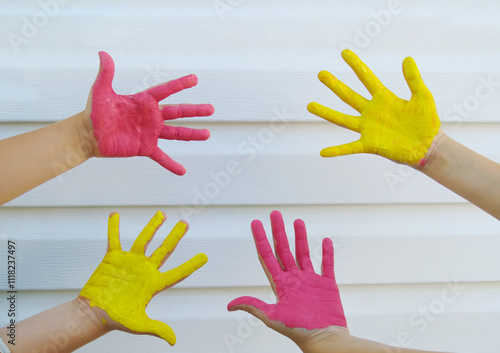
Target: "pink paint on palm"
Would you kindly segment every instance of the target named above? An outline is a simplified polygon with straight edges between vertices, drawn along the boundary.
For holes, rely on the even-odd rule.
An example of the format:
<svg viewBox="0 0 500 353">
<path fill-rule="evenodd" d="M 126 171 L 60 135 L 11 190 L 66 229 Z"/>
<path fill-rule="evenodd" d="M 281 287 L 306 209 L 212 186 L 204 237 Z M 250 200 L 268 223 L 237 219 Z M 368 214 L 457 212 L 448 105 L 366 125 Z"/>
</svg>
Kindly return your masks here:
<svg viewBox="0 0 500 353">
<path fill-rule="evenodd" d="M 315 274 L 310 258 L 305 225 L 302 220 L 296 220 L 294 224 L 295 229 L 296 263 L 291 253 L 289 247 L 282 216 L 278 211 L 273 211 L 271 215 L 271 222 L 275 248 L 275 256 L 267 239 L 265 231 L 261 222 L 257 220 L 252 221 L 252 230 L 258 253 L 265 271 L 278 298 L 277 304 L 268 304 L 254 297 L 240 297 L 227 304 L 230 311 L 242 309 L 246 306 L 252 306 L 260 310 L 271 320 L 280 322 L 291 328 L 299 327 L 309 329 L 316 329 L 331 326 L 338 326 L 347 327 L 347 325 L 333 268 L 333 245 L 331 239 L 325 238 L 322 245 L 323 250 L 322 275 Z"/>
<path fill-rule="evenodd" d="M 100 70 L 92 89 L 92 107 L 91 118 L 99 150 L 102 156 L 113 157 L 148 156 L 165 168 L 178 175 L 185 175 L 185 168 L 167 155 L 158 146 L 158 138 L 187 141 L 208 139 L 210 135 L 209 131 L 205 129 L 201 130 L 181 127 L 166 126 L 163 121 L 187 117 L 202 116 L 211 116 L 215 110 L 211 104 L 187 104 L 159 106 L 158 102 L 173 94 L 196 85 L 199 79 L 194 75 L 189 75 L 148 89 L 142 92 L 132 95 L 117 95 L 112 88 L 112 84 L 115 68 L 112 58 L 105 52 L 99 52 L 100 62 Z"/>
</svg>

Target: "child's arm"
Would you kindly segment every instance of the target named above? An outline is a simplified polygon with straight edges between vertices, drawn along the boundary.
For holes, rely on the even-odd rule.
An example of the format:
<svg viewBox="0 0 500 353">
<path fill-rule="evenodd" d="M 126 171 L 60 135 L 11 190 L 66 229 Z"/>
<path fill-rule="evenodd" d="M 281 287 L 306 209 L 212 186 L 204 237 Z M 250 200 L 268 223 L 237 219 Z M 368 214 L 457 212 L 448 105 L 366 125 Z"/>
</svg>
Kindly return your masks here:
<svg viewBox="0 0 500 353">
<path fill-rule="evenodd" d="M 5 139 L 0 141 L 0 204 L 3 204 L 19 196 L 41 184 L 83 163 L 94 155 L 93 138 L 91 132 L 91 124 L 84 111 L 71 117 L 37 130 Z"/>
<path fill-rule="evenodd" d="M 34 352 L 55 351 L 63 353 L 71 352 L 100 337 L 110 331 L 104 327 L 97 317 L 95 311 L 90 308 L 88 301 L 82 298 L 76 298 L 77 299 L 64 303 L 21 321 L 17 322 L 12 335 L 9 326 L 0 329 L 0 337 L 12 353 L 21 352 Z"/>
<path fill-rule="evenodd" d="M 271 221 L 275 251 L 274 255 L 268 241 L 262 223 L 256 220 L 252 222 L 252 231 L 259 259 L 277 298 L 277 304 L 268 304 L 256 298 L 250 297 L 239 297 L 228 304 L 228 311 L 242 310 L 246 311 L 263 321 L 270 328 L 288 337 L 297 344 L 304 353 L 386 353 L 390 352 L 407 353 L 424 353 L 424 351 L 392 347 L 379 343 L 351 336 L 348 329 L 334 272 L 334 255 L 332 242 L 328 237 L 323 240 L 323 253 L 321 275 L 315 273 L 310 258 L 305 225 L 302 220 L 295 220 L 295 259 L 290 251 L 282 217 L 278 211 L 272 211 Z"/>
<path fill-rule="evenodd" d="M 371 153 L 380 155 L 399 163 L 407 164 L 427 175 L 497 218 L 500 218 L 500 165 L 466 148 L 445 135 L 440 129 L 440 123 L 432 94 L 425 85 L 413 58 L 406 58 L 403 63 L 403 74 L 412 93 L 411 99 L 407 101 L 400 98 L 386 88 L 367 66 L 351 50 L 343 50 L 342 55 L 372 96 L 371 100 L 364 98 L 326 71 L 319 72 L 319 79 L 344 101 L 360 113 L 360 116 L 351 116 L 336 111 L 317 103 L 309 103 L 308 111 L 338 125 L 360 133 L 360 140 L 343 145 L 328 147 L 321 151 L 322 156 L 331 157 L 356 153 Z"/>
<path fill-rule="evenodd" d="M 215 109 L 209 104 L 197 104 L 159 105 L 159 102 L 171 95 L 197 84 L 197 76 L 190 75 L 152 87 L 142 92 L 132 95 L 117 95 L 112 88 L 114 73 L 114 62 L 107 53 L 100 52 L 101 66 L 98 75 L 89 95 L 87 105 L 85 110 L 71 117 L 38 130 L 5 139 L 0 141 L 0 205 L 5 203 L 93 157 L 120 157 L 143 156 L 149 157 L 165 168 L 176 174 L 181 175 L 185 174 L 185 168 L 167 155 L 157 146 L 159 138 L 185 141 L 209 139 L 210 134 L 208 130 L 201 130 L 165 125 L 164 121 L 187 117 L 212 115 Z"/>
<path fill-rule="evenodd" d="M 110 214 L 108 229 L 108 249 L 104 258 L 82 290 L 78 298 L 16 323 L 15 334 L 15 345 L 9 344 L 9 326 L 0 329 L 0 337 L 13 353 L 20 352 L 45 351 L 43 347 L 57 346 L 60 353 L 71 352 L 112 330 L 120 330 L 135 334 L 145 334 L 160 337 L 173 346 L 176 341 L 174 331 L 165 323 L 149 318 L 145 310 L 150 301 L 156 294 L 173 286 L 185 279 L 207 262 L 206 254 L 199 254 L 177 267 L 163 273 L 158 270 L 174 251 L 178 243 L 188 230 L 188 223 L 179 221 L 160 246 L 149 257 L 144 254 L 155 233 L 166 219 L 162 212 L 158 212 L 138 236 L 130 251 L 122 251 L 119 234 L 119 215 L 115 213 Z"/>
</svg>

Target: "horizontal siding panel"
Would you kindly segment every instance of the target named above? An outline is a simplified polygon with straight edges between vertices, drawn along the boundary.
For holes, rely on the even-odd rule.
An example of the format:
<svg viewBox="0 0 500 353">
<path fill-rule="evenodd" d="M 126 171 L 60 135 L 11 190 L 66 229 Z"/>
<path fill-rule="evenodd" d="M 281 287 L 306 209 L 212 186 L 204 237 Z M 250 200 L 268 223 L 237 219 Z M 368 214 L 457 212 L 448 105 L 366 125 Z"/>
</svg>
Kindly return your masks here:
<svg viewBox="0 0 500 353">
<path fill-rule="evenodd" d="M 445 206 L 385 206 L 352 206 L 345 209 L 339 206 L 324 207 L 314 206 L 278 207 L 286 217 L 289 240 L 293 244 L 292 220 L 301 217 L 308 226 L 311 252 L 315 265 L 319 266 L 321 259 L 321 239 L 326 236 L 332 238 L 336 249 L 337 279 L 342 284 L 426 283 L 447 280 L 492 282 L 500 280 L 498 253 L 500 249 L 499 227 L 498 222 L 470 205 Z M 109 210 L 82 209 L 47 209 L 39 212 L 34 209 L 17 210 L 5 208 L 1 211 L 3 240 L 12 239 L 17 242 L 18 273 L 17 288 L 28 290 L 81 288 L 100 262 L 106 250 L 106 224 Z M 186 287 L 263 286 L 267 280 L 259 265 L 249 228 L 252 219 L 262 219 L 271 236 L 267 220 L 270 208 L 229 208 L 209 207 L 192 219 L 190 230 L 177 249 L 175 254 L 164 267 L 164 271 L 174 267 L 199 252 L 207 253 L 209 261 L 205 267 L 180 285 Z M 129 249 L 133 241 L 155 211 L 151 208 L 146 210 L 124 209 L 122 213 L 121 230 L 123 249 Z M 164 209 L 169 219 L 150 247 L 149 254 L 162 240 L 183 213 L 178 209 Z M 3 272 L 0 283 L 7 283 Z M 29 224 L 23 225 L 25 219 L 30 219 Z"/>
<path fill-rule="evenodd" d="M 458 352 L 471 351 L 494 353 L 497 346 L 497 333 L 500 328 L 500 306 L 497 299 L 500 292 L 500 284 L 462 283 L 453 288 L 455 292 L 447 291 L 450 286 L 444 283 L 422 286 L 407 285 L 375 286 L 366 285 L 356 286 L 341 286 L 340 290 L 350 330 L 352 335 L 386 343 L 397 343 L 398 335 L 403 331 L 407 332 L 413 341 L 410 347 L 415 348 Z M 204 342 L 208 352 L 250 352 L 272 350 L 278 352 L 300 352 L 290 340 L 273 331 L 243 312 L 228 313 L 225 308 L 229 301 L 241 295 L 251 295 L 273 303 L 272 293 L 268 287 L 252 288 L 199 289 L 195 290 L 174 288 L 158 295 L 152 300 L 148 308 L 149 315 L 170 325 L 176 333 L 178 341 L 174 348 L 176 352 L 191 352 L 198 349 L 199 342 Z M 170 349 L 167 343 L 155 337 L 130 335 L 122 332 L 112 332 L 77 351 L 80 352 L 115 351 L 118 346 L 122 352 L 135 352 L 145 346 L 154 351 Z M 18 292 L 19 314 L 21 318 L 27 317 L 73 298 L 77 295 L 78 291 L 59 291 L 55 292 Z M 421 310 L 426 310 L 435 321 L 428 321 L 425 330 L 422 321 Z M 444 290 L 449 301 L 442 306 L 437 305 Z M 234 344 L 227 344 L 225 340 L 230 337 L 240 339 Z M 475 349 L 479 340 L 482 348 Z"/>
<path fill-rule="evenodd" d="M 402 239 L 396 236 L 360 237 L 351 240 L 341 236 L 332 237 L 336 245 L 337 279 L 340 284 L 385 283 L 418 283 L 439 282 L 446 278 L 456 279 L 460 281 L 500 281 L 499 265 L 500 261 L 496 255 L 500 250 L 500 238 L 496 235 L 492 236 L 447 237 L 433 236 L 406 237 Z M 82 287 L 100 262 L 105 253 L 106 239 L 92 242 L 80 239 L 69 239 L 64 242 L 25 240 L 16 242 L 18 255 L 17 288 L 26 290 L 49 289 L 72 289 Z M 247 240 L 237 239 L 218 238 L 214 236 L 210 239 L 185 239 L 176 251 L 175 257 L 161 269 L 165 272 L 200 252 L 206 253 L 210 262 L 181 285 L 191 287 L 256 286 L 265 284 L 267 280 L 259 265 L 252 240 L 249 235 Z M 310 239 L 316 265 L 321 262 L 320 243 L 322 238 L 315 236 Z M 3 272 L 1 288 L 6 289 L 6 276 Z"/>
<path fill-rule="evenodd" d="M 380 0 L 353 3 L 342 1 L 317 1 L 303 2 L 279 1 L 272 4 L 265 1 L 247 1 L 220 16 L 212 2 L 189 2 L 149 3 L 139 7 L 134 4 L 119 2 L 109 2 L 90 8 L 85 4 L 72 3 L 61 7 L 59 12 L 38 34 L 44 44 L 66 52 L 87 50 L 103 45 L 130 52 L 130 47 L 124 47 L 124 42 L 129 41 L 137 51 L 134 56 L 140 57 L 143 53 L 176 51 L 180 48 L 199 49 L 204 51 L 233 52 L 233 57 L 252 47 L 276 51 L 293 43 L 296 50 L 314 48 L 324 48 L 326 44 L 337 49 L 342 42 L 353 42 L 356 27 L 364 30 L 368 22 L 377 22 L 374 13 L 386 10 L 389 2 Z M 499 27 L 495 14 L 499 9 L 498 2 L 481 1 L 481 7 L 464 1 L 460 4 L 417 2 L 401 4 L 399 13 L 394 13 L 378 35 L 371 35 L 372 47 L 379 46 L 383 49 L 415 48 L 424 51 L 433 50 L 451 52 L 475 49 L 482 51 L 495 50 L 495 47 L 484 48 L 476 38 L 494 39 Z M 2 21 L 4 31 L 21 32 L 22 16 L 31 17 L 40 8 L 12 2 L 10 6 L 4 6 L 0 14 L 7 21 Z M 44 51 L 42 45 L 34 42 L 23 48 L 27 51 Z M 79 29 L 72 36 L 72 41 L 67 40 L 64 28 Z M 69 42 L 63 49 L 59 42 L 61 36 Z M 154 46 L 161 41 L 164 45 Z M 175 35 L 169 35 L 175 30 Z"/>
<path fill-rule="evenodd" d="M 200 77 L 200 85 L 186 94 L 178 94 L 167 101 L 174 103 L 187 99 L 194 102 L 212 102 L 217 108 L 216 114 L 209 119 L 216 121 L 264 121 L 276 105 L 300 112 L 295 119 L 310 122 L 310 115 L 304 111 L 308 101 L 337 102 L 315 77 L 320 69 L 329 69 L 354 88 L 366 92 L 339 55 L 342 48 L 353 47 L 389 87 L 403 97 L 410 97 L 400 69 L 403 56 L 414 56 L 428 85 L 434 94 L 443 120 L 453 122 L 457 120 L 497 122 L 500 46 L 486 43 L 496 43 L 500 30 L 496 15 L 500 10 L 497 2 L 483 2 L 481 7 L 465 3 L 458 5 L 419 3 L 403 4 L 401 12 L 391 17 L 390 23 L 377 35 L 369 38 L 367 46 L 356 44 L 356 36 L 370 23 L 377 23 L 372 11 L 381 11 L 387 7 L 387 1 L 365 2 L 365 7 L 347 2 L 279 2 L 275 4 L 248 1 L 228 13 L 227 19 L 220 19 L 212 3 L 152 3 L 139 9 L 135 6 L 109 3 L 91 8 L 75 3 L 60 7 L 60 13 L 16 54 L 7 41 L 0 71 L 2 79 L 0 90 L 0 121 L 54 121 L 82 110 L 98 69 L 97 51 L 106 50 L 115 58 L 117 69 L 114 88 L 121 94 L 130 94 L 154 84 L 194 72 Z M 0 28 L 2 32 L 19 34 L 23 25 L 22 18 L 39 11 L 37 7 L 12 3 L 0 10 Z M 455 114 L 454 107 L 474 95 L 477 86 L 488 76 L 497 84 L 487 99 L 481 99 L 471 114 Z M 66 37 L 66 28 L 75 28 L 70 39 Z M 466 21 L 460 18 L 464 10 L 469 14 Z M 350 111 L 345 105 L 337 104 L 338 109 Z"/>
<path fill-rule="evenodd" d="M 337 52 L 332 52 L 330 56 L 338 56 L 335 61 L 323 56 L 324 61 L 305 72 L 302 63 L 296 69 L 280 70 L 197 70 L 188 66 L 182 69 L 169 69 L 166 64 L 152 60 L 141 68 L 121 70 L 119 58 L 115 58 L 117 70 L 114 88 L 118 94 L 132 94 L 143 90 L 153 85 L 193 73 L 197 74 L 199 81 L 198 86 L 167 98 L 163 104 L 194 103 L 213 103 L 216 113 L 210 117 L 194 119 L 205 122 L 266 122 L 285 112 L 290 121 L 311 122 L 318 121 L 317 117 L 306 111 L 307 103 L 316 101 L 342 112 L 359 115 L 337 97 L 316 78 L 321 69 L 327 69 L 367 98 L 371 97 L 345 63 L 339 63 L 340 57 Z M 94 52 L 92 67 L 86 70 L 79 69 L 10 69 L 0 73 L 3 81 L 0 87 L 0 122 L 54 122 L 84 110 L 88 95 L 98 70 L 98 58 Z M 500 71 L 487 69 L 483 63 L 477 64 L 466 62 L 463 67 L 448 73 L 441 72 L 432 63 L 419 66 L 429 89 L 433 92 L 442 121 L 457 124 L 465 122 L 499 122 L 498 111 L 500 96 Z M 410 92 L 404 80 L 400 67 L 403 56 L 386 69 L 376 64 L 389 58 L 365 58 L 367 62 L 387 87 L 404 99 L 410 99 Z M 447 57 L 443 61 L 453 61 L 455 57 Z M 419 64 L 418 56 L 412 54 Z M 75 83 L 68 86 L 68 82 Z M 472 66 L 474 71 L 469 71 Z"/>
<path fill-rule="evenodd" d="M 182 207 L 173 206 L 123 207 L 61 207 L 25 208 L 4 206 L 0 208 L 0 233 L 21 240 L 47 240 L 60 241 L 73 238 L 92 241 L 101 240 L 106 237 L 108 215 L 113 211 L 118 212 L 121 219 L 122 239 L 131 243 L 154 214 L 160 209 L 167 216 L 167 220 L 161 231 L 165 233 L 180 219 L 188 220 L 191 226 L 186 239 L 209 239 L 215 235 L 220 238 L 243 239 L 250 237 L 250 222 L 255 219 L 261 219 L 266 229 L 269 224 L 269 215 L 273 209 L 280 210 L 289 228 L 297 217 L 304 220 L 311 236 L 344 236 L 350 238 L 361 236 L 410 236 L 414 237 L 432 235 L 447 237 L 475 235 L 482 236 L 493 236 L 500 233 L 500 222 L 471 204 L 465 204 L 397 205 L 335 205 L 284 205 L 232 206 L 212 206 L 201 209 L 187 217 Z M 293 231 L 290 227 L 291 237 Z"/>
<path fill-rule="evenodd" d="M 205 142 L 193 142 L 161 141 L 160 146 L 175 159 L 186 166 L 188 173 L 182 177 L 175 176 L 147 158 L 117 159 L 94 159 L 10 202 L 11 206 L 58 206 L 185 205 L 189 207 L 213 205 L 268 204 L 357 204 L 380 203 L 460 203 L 464 200 L 424 175 L 376 156 L 364 154 L 330 159 L 321 158 L 318 153 L 322 148 L 355 140 L 359 135 L 326 123 L 310 124 L 277 124 L 249 124 L 237 126 L 217 125 L 213 127 L 211 139 Z M 451 131 L 451 136 L 498 162 L 500 158 L 496 151 L 500 150 L 500 126 L 488 125 L 488 129 L 481 129 L 480 124 L 470 124 Z M 8 134 L 22 131 L 15 126 Z"/>
</svg>

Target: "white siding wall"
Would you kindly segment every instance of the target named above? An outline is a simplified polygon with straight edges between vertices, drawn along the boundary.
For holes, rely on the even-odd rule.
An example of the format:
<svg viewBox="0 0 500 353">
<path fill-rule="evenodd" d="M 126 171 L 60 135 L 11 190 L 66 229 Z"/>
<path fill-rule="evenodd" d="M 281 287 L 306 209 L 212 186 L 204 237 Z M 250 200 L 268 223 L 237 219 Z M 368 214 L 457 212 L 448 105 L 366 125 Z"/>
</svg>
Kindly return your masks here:
<svg viewBox="0 0 500 353">
<path fill-rule="evenodd" d="M 170 216 L 157 242 L 179 218 L 187 218 L 192 226 L 166 269 L 203 250 L 209 257 L 209 264 L 178 286 L 154 298 L 147 312 L 173 326 L 179 341 L 173 349 L 160 339 L 114 332 L 84 347 L 79 352 L 291 352 L 299 351 L 289 340 L 250 319 L 246 313 L 227 313 L 225 308 L 230 299 L 247 294 L 271 300 L 271 292 L 256 257 L 249 227 L 252 219 L 259 218 L 267 224 L 270 210 L 280 209 L 291 233 L 293 219 L 300 217 L 306 222 L 316 263 L 321 237 L 332 237 L 336 250 L 336 270 L 349 326 L 354 335 L 388 343 L 399 341 L 410 347 L 461 352 L 498 352 L 500 324 L 500 223 L 431 180 L 376 156 L 361 155 L 326 160 L 319 157 L 320 148 L 357 139 L 357 135 L 329 124 L 307 112 L 306 104 L 313 99 L 345 112 L 352 111 L 317 80 L 316 74 L 326 68 L 357 90 L 366 92 L 340 56 L 341 48 L 352 47 L 390 89 L 403 97 L 410 97 L 400 69 L 404 56 L 413 56 L 436 100 L 445 132 L 475 150 L 500 163 L 500 69 L 500 3 L 496 1 L 308 1 L 150 0 L 144 1 L 112 0 L 91 4 L 82 0 L 72 0 L 45 10 L 39 1 L 3 0 L 0 9 L 0 138 L 16 135 L 72 115 L 83 108 L 98 68 L 97 51 L 106 50 L 116 62 L 115 89 L 118 93 L 129 94 L 153 84 L 193 72 L 199 76 L 199 86 L 172 97 L 169 102 L 211 102 L 216 108 L 215 116 L 182 122 L 185 126 L 210 128 L 213 137 L 201 143 L 163 142 L 160 146 L 189 170 L 183 178 L 172 175 L 148 159 L 93 160 L 0 208 L 0 235 L 18 243 L 18 314 L 27 317 L 76 296 L 106 251 L 106 217 L 112 210 L 121 213 L 124 248 L 129 245 L 156 210 L 162 210 Z M 213 189 L 213 175 L 225 170 L 228 162 L 237 164 L 239 172 L 223 188 Z M 25 26 L 37 19 L 40 27 L 27 34 Z M 25 39 L 17 46 L 11 44 L 12 33 L 21 37 Z M 6 301 L 1 299 L 0 317 L 5 321 Z M 452 111 L 456 105 L 464 106 L 462 116 Z M 5 290 L 6 278 L 2 269 L 0 287 Z M 259 142 L 259 149 L 250 146 L 252 139 Z M 216 4 L 226 4 L 226 9 L 217 11 Z M 396 8 L 390 16 L 378 15 Z M 483 81 L 495 82 L 486 89 Z"/>
</svg>

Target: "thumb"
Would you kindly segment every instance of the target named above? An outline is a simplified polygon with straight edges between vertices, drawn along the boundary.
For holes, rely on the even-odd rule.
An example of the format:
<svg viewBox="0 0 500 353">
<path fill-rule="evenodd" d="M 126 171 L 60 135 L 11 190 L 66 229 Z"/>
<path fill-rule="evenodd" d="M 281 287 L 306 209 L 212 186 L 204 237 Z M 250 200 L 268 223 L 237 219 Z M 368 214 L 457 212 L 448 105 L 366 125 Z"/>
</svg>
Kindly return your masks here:
<svg viewBox="0 0 500 353">
<path fill-rule="evenodd" d="M 424 83 L 417 66 L 413 58 L 411 57 L 406 57 L 403 62 L 403 73 L 406 81 L 413 95 L 418 93 L 427 91 L 427 88 Z"/>
<path fill-rule="evenodd" d="M 172 328 L 168 325 L 160 321 L 147 318 L 140 323 L 140 328 L 134 327 L 134 331 L 158 336 L 166 341 L 171 345 L 175 345 L 176 341 L 176 337 L 174 332 Z"/>
<path fill-rule="evenodd" d="M 100 66 L 98 74 L 95 83 L 96 86 L 104 89 L 108 89 L 112 90 L 112 82 L 114 77 L 115 67 L 114 62 L 110 55 L 103 51 L 100 51 L 99 54 L 100 62 Z"/>
<path fill-rule="evenodd" d="M 247 312 L 264 322 L 267 325 L 271 320 L 270 316 L 272 316 L 275 309 L 275 305 L 266 303 L 259 299 L 252 297 L 247 296 L 243 296 L 235 299 L 229 303 L 227 307 L 228 311 L 242 310 Z"/>
<path fill-rule="evenodd" d="M 361 139 L 356 141 L 336 146 L 333 146 L 325 148 L 320 151 L 320 155 L 323 157 L 333 157 L 367 152 L 364 147 L 363 143 Z"/>
</svg>

